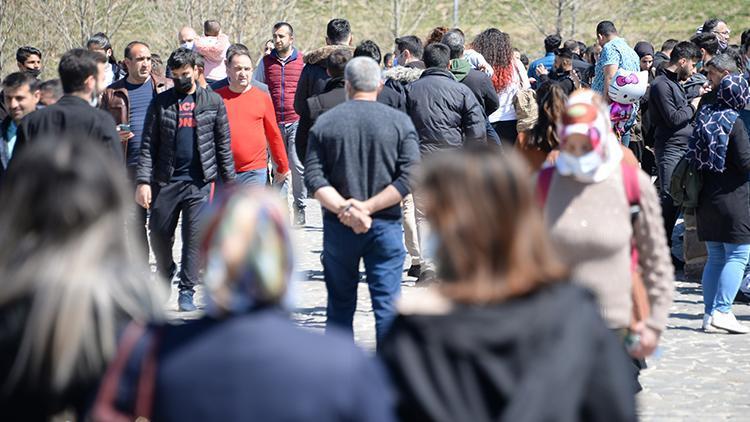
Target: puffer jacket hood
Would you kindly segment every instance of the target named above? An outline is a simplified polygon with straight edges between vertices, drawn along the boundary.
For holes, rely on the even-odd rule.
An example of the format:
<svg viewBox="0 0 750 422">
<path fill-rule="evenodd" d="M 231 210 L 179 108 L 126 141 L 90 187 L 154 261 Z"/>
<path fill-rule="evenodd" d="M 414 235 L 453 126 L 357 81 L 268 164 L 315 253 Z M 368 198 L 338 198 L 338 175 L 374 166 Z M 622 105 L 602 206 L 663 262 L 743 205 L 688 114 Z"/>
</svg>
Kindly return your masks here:
<svg viewBox="0 0 750 422">
<path fill-rule="evenodd" d="M 468 75 L 472 68 L 470 63 L 468 60 L 460 59 L 455 59 L 450 61 L 450 72 L 453 74 L 457 81 L 462 82 Z"/>
<path fill-rule="evenodd" d="M 413 82 L 420 78 L 420 77 L 424 71 L 424 69 L 415 68 L 402 66 L 395 66 L 384 73 L 384 78 L 404 83 L 408 83 Z"/>
<path fill-rule="evenodd" d="M 310 51 L 304 54 L 304 64 L 316 64 L 323 65 L 326 63 L 323 63 L 333 52 L 344 49 L 354 53 L 354 48 L 350 46 L 346 45 L 327 45 Z"/>
</svg>

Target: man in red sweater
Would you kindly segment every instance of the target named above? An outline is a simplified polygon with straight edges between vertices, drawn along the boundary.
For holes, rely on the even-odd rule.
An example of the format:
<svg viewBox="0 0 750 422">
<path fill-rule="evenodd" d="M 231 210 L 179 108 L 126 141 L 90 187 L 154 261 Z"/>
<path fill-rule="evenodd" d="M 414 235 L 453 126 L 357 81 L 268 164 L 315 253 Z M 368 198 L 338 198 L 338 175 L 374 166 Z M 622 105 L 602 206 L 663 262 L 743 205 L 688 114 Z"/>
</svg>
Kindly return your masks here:
<svg viewBox="0 0 750 422">
<path fill-rule="evenodd" d="M 238 49 L 227 56 L 227 70 L 229 85 L 215 91 L 223 98 L 227 111 L 230 129 L 231 144 L 237 175 L 237 182 L 248 185 L 265 185 L 267 178 L 267 147 L 270 147 L 271 155 L 275 166 L 274 183 L 282 183 L 289 173 L 289 165 L 284 143 L 277 123 L 271 97 L 266 93 L 252 86 L 252 61 L 247 50 Z"/>
</svg>

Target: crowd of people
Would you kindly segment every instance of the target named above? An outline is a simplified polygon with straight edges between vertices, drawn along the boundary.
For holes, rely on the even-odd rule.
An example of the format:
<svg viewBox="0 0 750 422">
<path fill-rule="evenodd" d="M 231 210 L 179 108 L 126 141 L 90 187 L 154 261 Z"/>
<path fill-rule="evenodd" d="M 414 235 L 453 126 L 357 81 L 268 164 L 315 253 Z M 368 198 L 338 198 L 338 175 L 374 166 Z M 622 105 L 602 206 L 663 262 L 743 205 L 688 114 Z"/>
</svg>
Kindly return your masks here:
<svg viewBox="0 0 750 422">
<path fill-rule="evenodd" d="M 501 29 L 487 28 L 470 41 L 460 28 L 435 27 L 424 40 L 416 35 L 399 36 L 386 54 L 371 39 L 355 43 L 349 21 L 338 18 L 327 23 L 325 45 L 303 52 L 296 47 L 293 24 L 278 22 L 257 56 L 246 45 L 232 42 L 216 20 L 205 21 L 202 35 L 185 26 L 165 64 L 144 41 L 130 41 L 118 61 L 109 38 L 101 32 L 60 57 L 57 80 L 40 81 L 43 52 L 28 45 L 17 50 L 18 71 L 3 76 L 0 108 L 0 224 L 0 375 L 0 414 L 9 420 L 45 420 L 64 411 L 80 420 L 426 420 L 561 420 L 636 421 L 635 394 L 642 389 L 637 377 L 659 345 L 684 257 L 672 252 L 673 232 L 680 215 L 693 215 L 708 256 L 702 278 L 704 331 L 746 334 L 750 329 L 736 320 L 731 306 L 750 289 L 746 270 L 750 253 L 750 29 L 733 45 L 729 26 L 720 19 L 708 19 L 689 40 L 666 40 L 658 53 L 650 42 L 623 39 L 612 21 L 598 23 L 593 46 L 552 33 L 544 39 L 544 56 L 530 62 Z M 295 267 L 292 226 L 305 226 L 311 197 L 323 208 L 321 260 L 327 294 L 326 336 L 296 328 L 287 314 L 293 306 L 289 284 Z M 364 265 L 375 321 L 377 352 L 373 359 L 353 344 L 360 262 Z M 199 317 L 176 324 L 166 317 L 164 292 L 175 278 L 180 312 L 203 310 Z M 410 300 L 399 299 L 404 272 L 423 288 Z M 172 257 L 178 225 L 183 240 L 179 266 Z M 195 303 L 197 285 L 204 285 L 205 303 Z"/>
</svg>

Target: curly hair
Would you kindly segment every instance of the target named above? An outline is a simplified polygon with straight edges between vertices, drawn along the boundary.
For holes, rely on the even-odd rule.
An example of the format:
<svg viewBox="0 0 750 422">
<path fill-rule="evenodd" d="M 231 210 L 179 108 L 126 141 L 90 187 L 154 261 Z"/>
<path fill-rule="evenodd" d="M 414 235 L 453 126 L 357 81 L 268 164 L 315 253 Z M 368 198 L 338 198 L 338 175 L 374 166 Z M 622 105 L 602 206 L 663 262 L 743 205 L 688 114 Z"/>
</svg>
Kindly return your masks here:
<svg viewBox="0 0 750 422">
<path fill-rule="evenodd" d="M 442 42 L 441 41 L 443 37 L 450 29 L 446 27 L 436 27 L 431 30 L 426 39 L 424 46 L 434 43 Z"/>
<path fill-rule="evenodd" d="M 537 103 L 539 112 L 536 124 L 532 127 L 529 139 L 528 145 L 532 147 L 548 153 L 557 148 L 559 144 L 559 137 L 557 131 L 557 123 L 564 113 L 566 104 L 567 96 L 562 88 L 556 83 L 549 82 L 542 85 L 537 92 Z"/>
<path fill-rule="evenodd" d="M 506 88 L 511 82 L 513 78 L 514 69 L 513 62 L 514 58 L 510 36 L 496 28 L 489 28 L 477 35 L 473 41 L 472 46 L 474 50 L 481 54 L 494 69 L 494 74 L 492 78 L 493 85 L 498 93 Z"/>
</svg>

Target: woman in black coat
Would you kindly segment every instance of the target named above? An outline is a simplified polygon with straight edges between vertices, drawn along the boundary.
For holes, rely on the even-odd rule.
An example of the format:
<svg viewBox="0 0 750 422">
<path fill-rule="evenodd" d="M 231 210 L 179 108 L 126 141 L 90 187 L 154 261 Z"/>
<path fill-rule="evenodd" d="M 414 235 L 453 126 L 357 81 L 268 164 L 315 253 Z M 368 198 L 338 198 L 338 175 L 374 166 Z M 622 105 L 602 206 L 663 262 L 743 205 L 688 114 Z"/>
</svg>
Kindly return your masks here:
<svg viewBox="0 0 750 422">
<path fill-rule="evenodd" d="M 750 186 L 747 181 L 750 170 L 750 142 L 746 128 L 738 113 L 750 102 L 750 89 L 746 80 L 738 75 L 727 75 L 720 81 L 717 91 L 717 102 L 702 108 L 697 118 L 693 135 L 689 141 L 688 157 L 701 172 L 703 183 L 696 214 L 699 239 L 706 242 L 708 250 L 708 260 L 705 267 L 702 280 L 704 303 L 703 329 L 708 332 L 717 329 L 734 333 L 747 333 L 750 329 L 737 322 L 731 311 L 731 306 L 739 288 L 750 253 Z"/>
<path fill-rule="evenodd" d="M 389 370 L 398 393 L 397 407 L 400 419 L 406 421 L 636 421 L 631 365 L 619 340 L 605 327 L 591 293 L 565 282 L 568 273 L 552 253 L 523 160 L 511 152 L 504 155 L 483 148 L 435 155 L 426 166 L 422 189 L 428 204 L 426 209 L 434 234 L 435 256 L 442 284 L 434 290 L 426 290 L 414 304 L 404 302 L 390 332 L 379 346 L 379 353 Z"/>
</svg>

